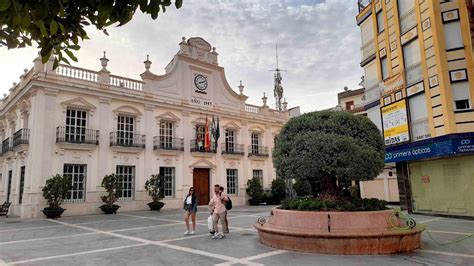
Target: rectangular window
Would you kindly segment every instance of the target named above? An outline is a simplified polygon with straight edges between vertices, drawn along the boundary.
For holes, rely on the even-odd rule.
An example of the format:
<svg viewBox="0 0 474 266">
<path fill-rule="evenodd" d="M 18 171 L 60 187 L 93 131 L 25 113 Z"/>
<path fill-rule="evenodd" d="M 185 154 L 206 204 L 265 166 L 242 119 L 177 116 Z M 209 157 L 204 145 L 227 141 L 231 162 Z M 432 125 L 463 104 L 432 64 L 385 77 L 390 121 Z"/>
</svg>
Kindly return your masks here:
<svg viewBox="0 0 474 266">
<path fill-rule="evenodd" d="M 134 195 L 135 172 L 135 167 L 133 166 L 117 166 L 116 169 L 116 173 L 119 177 L 122 185 L 122 190 L 118 193 L 120 199 L 125 200 L 130 199 L 128 200 L 133 199 Z"/>
<path fill-rule="evenodd" d="M 421 93 L 411 97 L 408 99 L 409 103 L 410 112 L 411 136 L 414 141 L 425 139 L 431 137 L 429 125 L 428 120 L 428 115 L 426 99 L 425 93 Z"/>
<path fill-rule="evenodd" d="M 381 11 L 379 12 L 378 12 L 376 16 L 377 20 L 377 25 L 378 33 L 380 33 L 384 31 L 384 27 L 383 12 Z"/>
<path fill-rule="evenodd" d="M 234 130 L 226 129 L 225 134 L 225 148 L 227 152 L 234 152 L 235 148 L 235 132 Z"/>
<path fill-rule="evenodd" d="M 196 125 L 195 131 L 196 143 L 196 147 L 199 151 L 203 151 L 204 150 L 205 138 L 205 126 L 203 125 Z"/>
<path fill-rule="evenodd" d="M 86 135 L 87 119 L 87 112 L 82 110 L 77 110 L 68 108 L 66 112 L 66 116 L 65 139 L 66 142 L 75 142 L 80 143 L 85 142 Z"/>
<path fill-rule="evenodd" d="M 236 169 L 227 169 L 227 194 L 232 195 L 236 195 L 238 190 L 238 170 Z"/>
<path fill-rule="evenodd" d="M 263 170 L 253 170 L 253 178 L 257 178 L 260 182 L 260 183 L 262 186 L 263 188 Z"/>
<path fill-rule="evenodd" d="M 380 60 L 382 76 L 382 80 L 384 80 L 388 78 L 388 66 L 387 57 L 385 57 Z"/>
<path fill-rule="evenodd" d="M 12 170 L 8 171 L 8 178 L 7 193 L 7 200 L 5 201 L 9 202 L 11 193 L 12 179 Z"/>
<path fill-rule="evenodd" d="M 160 147 L 166 149 L 171 149 L 173 145 L 173 122 L 165 121 L 161 121 L 160 124 Z"/>
<path fill-rule="evenodd" d="M 410 11 L 415 7 L 414 5 L 415 1 L 411 0 L 398 0 L 398 7 L 399 15 L 402 16 Z"/>
<path fill-rule="evenodd" d="M 125 116 L 119 115 L 117 119 L 117 143 L 121 145 L 128 146 L 129 146 L 133 145 L 134 141 L 134 131 L 135 133 L 134 126 L 134 117 L 129 116 Z"/>
<path fill-rule="evenodd" d="M 443 24 L 444 35 L 445 37 L 446 50 L 458 49 L 459 48 L 464 48 L 464 47 L 461 30 L 460 23 L 459 21 L 452 21 Z"/>
<path fill-rule="evenodd" d="M 466 81 L 462 82 L 451 83 L 452 88 L 453 98 L 455 105 L 455 111 L 466 110 L 470 109 L 471 108 L 469 92 L 469 83 Z"/>
<path fill-rule="evenodd" d="M 160 167 L 160 174 L 163 174 L 165 183 L 164 194 L 165 197 L 174 197 L 175 193 L 174 194 L 175 188 L 175 168 L 173 167 Z"/>
<path fill-rule="evenodd" d="M 260 134 L 256 133 L 251 133 L 251 150 L 252 154 L 259 154 L 259 144 Z"/>
<path fill-rule="evenodd" d="M 350 102 L 346 102 L 346 110 L 353 110 L 354 108 L 354 101 L 348 101 Z"/>
<path fill-rule="evenodd" d="M 416 39 L 403 46 L 403 57 L 405 68 L 405 74 L 406 82 L 407 86 L 412 85 L 422 80 L 423 80 L 422 70 L 421 65 L 421 55 L 420 50 L 419 43 L 418 39 Z"/>
<path fill-rule="evenodd" d="M 373 42 L 374 38 L 374 34 L 373 23 L 372 17 L 369 17 L 362 23 L 360 27 L 361 29 L 361 36 L 362 46 L 364 46 L 366 44 Z"/>
<path fill-rule="evenodd" d="M 22 204 L 22 200 L 24 191 L 25 172 L 25 166 L 22 166 L 20 169 L 20 179 L 19 196 L 19 204 Z"/>
<path fill-rule="evenodd" d="M 76 164 L 64 164 L 63 169 L 63 175 L 70 178 L 72 183 L 72 189 L 66 194 L 66 199 L 73 202 L 76 201 L 83 201 L 85 197 L 86 174 L 86 165 Z"/>
</svg>

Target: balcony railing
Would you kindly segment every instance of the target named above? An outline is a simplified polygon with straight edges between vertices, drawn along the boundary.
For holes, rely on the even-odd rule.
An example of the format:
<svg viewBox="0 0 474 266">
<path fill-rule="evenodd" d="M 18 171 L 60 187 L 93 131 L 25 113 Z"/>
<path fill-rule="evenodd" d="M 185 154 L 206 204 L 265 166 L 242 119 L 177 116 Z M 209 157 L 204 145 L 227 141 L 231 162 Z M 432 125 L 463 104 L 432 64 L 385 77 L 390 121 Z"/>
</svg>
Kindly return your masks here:
<svg viewBox="0 0 474 266">
<path fill-rule="evenodd" d="M 12 142 L 10 138 L 5 139 L 2 143 L 2 152 L 1 150 L 2 155 L 6 153 L 6 152 L 13 151 Z"/>
<path fill-rule="evenodd" d="M 400 19 L 400 30 L 401 34 L 403 34 L 407 32 L 413 28 L 417 25 L 417 21 L 416 17 L 415 8 L 411 9 L 407 12 L 405 14 L 401 14 Z"/>
<path fill-rule="evenodd" d="M 221 143 L 221 154 L 238 155 L 244 155 L 245 152 L 244 145 L 240 144 L 223 143 L 222 145 Z"/>
<path fill-rule="evenodd" d="M 119 131 L 117 132 L 110 132 L 110 146 L 113 147 L 124 147 L 141 148 L 145 148 L 145 135 L 137 134 L 126 132 Z"/>
<path fill-rule="evenodd" d="M 99 130 L 88 129 L 84 128 L 79 128 L 67 126 L 58 126 L 56 130 L 56 142 L 59 143 L 87 144 L 98 145 L 99 143 Z"/>
<path fill-rule="evenodd" d="M 28 129 L 21 129 L 19 130 L 13 134 L 13 148 L 23 144 L 29 144 L 29 140 L 30 130 Z"/>
<path fill-rule="evenodd" d="M 423 80 L 422 67 L 421 63 L 417 63 L 406 67 L 405 71 L 406 85 L 407 86 L 413 85 L 414 84 Z"/>
<path fill-rule="evenodd" d="M 268 157 L 269 155 L 269 151 L 268 147 L 252 145 L 251 144 L 248 148 L 248 152 L 249 156 L 257 156 Z"/>
<path fill-rule="evenodd" d="M 155 136 L 154 139 L 154 150 L 169 150 L 184 151 L 184 139 L 180 138 L 174 138 L 163 136 Z"/>
<path fill-rule="evenodd" d="M 199 141 L 195 139 L 190 141 L 190 151 L 193 152 L 199 152 L 212 153 L 216 153 L 216 143 L 211 141 L 209 147 L 205 147 L 205 145 L 204 141 Z"/>
<path fill-rule="evenodd" d="M 366 7 L 370 5 L 372 1 L 370 0 L 358 0 L 358 3 L 359 13 L 365 9 Z"/>
<path fill-rule="evenodd" d="M 375 56 L 375 48 L 374 39 L 371 39 L 361 46 L 361 62 L 363 62 L 370 58 L 371 56 Z"/>
</svg>

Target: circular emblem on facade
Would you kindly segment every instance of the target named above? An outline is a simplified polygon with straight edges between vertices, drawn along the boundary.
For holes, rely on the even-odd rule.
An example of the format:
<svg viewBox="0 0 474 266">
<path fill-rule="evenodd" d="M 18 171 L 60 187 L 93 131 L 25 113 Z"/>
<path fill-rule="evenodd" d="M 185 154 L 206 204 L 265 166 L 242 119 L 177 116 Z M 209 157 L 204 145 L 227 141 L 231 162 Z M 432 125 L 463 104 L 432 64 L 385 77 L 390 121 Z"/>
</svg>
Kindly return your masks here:
<svg viewBox="0 0 474 266">
<path fill-rule="evenodd" d="M 204 76 L 200 74 L 197 74 L 194 79 L 194 83 L 197 89 L 201 91 L 205 91 L 206 90 L 208 85 L 207 78 Z"/>
</svg>

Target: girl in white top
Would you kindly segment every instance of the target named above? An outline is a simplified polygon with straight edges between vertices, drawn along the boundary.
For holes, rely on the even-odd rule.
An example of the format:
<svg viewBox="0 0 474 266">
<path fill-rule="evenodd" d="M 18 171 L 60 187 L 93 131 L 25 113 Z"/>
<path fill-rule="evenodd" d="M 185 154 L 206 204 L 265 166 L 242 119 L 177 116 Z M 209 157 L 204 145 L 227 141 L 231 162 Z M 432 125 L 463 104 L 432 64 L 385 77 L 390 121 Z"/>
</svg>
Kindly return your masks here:
<svg viewBox="0 0 474 266">
<path fill-rule="evenodd" d="M 197 203 L 197 197 L 195 194 L 194 187 L 190 187 L 188 195 L 185 197 L 184 201 L 185 219 L 185 224 L 187 229 L 184 235 L 194 235 L 195 233 L 196 223 Z M 189 218 L 191 217 L 192 223 L 192 230 L 190 230 Z"/>
</svg>

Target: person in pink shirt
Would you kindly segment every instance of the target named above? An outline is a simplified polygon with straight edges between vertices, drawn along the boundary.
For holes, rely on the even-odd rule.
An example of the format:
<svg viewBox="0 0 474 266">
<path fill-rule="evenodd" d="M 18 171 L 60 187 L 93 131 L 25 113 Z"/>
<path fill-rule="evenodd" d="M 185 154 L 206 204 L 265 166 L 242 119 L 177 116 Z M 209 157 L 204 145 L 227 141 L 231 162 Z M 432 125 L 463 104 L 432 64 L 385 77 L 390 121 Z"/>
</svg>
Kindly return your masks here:
<svg viewBox="0 0 474 266">
<path fill-rule="evenodd" d="M 209 209 L 213 218 L 213 222 L 214 234 L 211 238 L 216 239 L 225 237 L 225 235 L 224 234 L 220 234 L 218 228 L 218 222 L 220 221 L 221 222 L 222 230 L 224 231 L 226 227 L 225 224 L 225 217 L 226 211 L 225 202 L 229 200 L 228 199 L 227 195 L 223 192 L 220 191 L 220 187 L 219 185 L 215 185 L 214 187 L 214 191 L 213 196 L 209 204 Z"/>
</svg>

